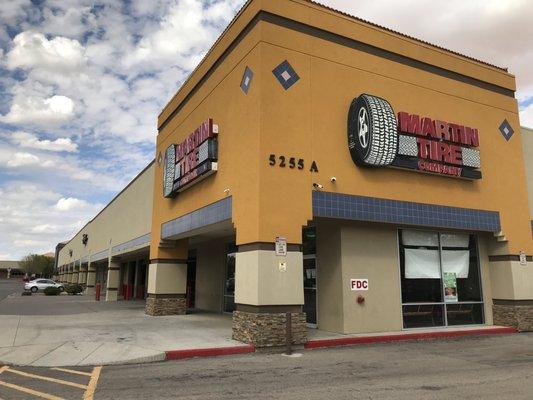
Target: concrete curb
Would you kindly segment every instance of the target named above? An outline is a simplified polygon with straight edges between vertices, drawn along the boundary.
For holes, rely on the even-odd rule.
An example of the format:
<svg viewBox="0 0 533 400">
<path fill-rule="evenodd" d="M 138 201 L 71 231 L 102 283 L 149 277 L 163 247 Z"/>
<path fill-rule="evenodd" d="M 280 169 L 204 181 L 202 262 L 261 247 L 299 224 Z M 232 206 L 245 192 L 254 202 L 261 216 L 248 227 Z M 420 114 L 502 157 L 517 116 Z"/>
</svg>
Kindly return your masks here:
<svg viewBox="0 0 533 400">
<path fill-rule="evenodd" d="M 238 346 L 223 347 L 213 348 L 200 348 L 196 349 L 176 350 L 166 351 L 165 353 L 166 355 L 165 360 L 176 360 L 193 358 L 200 357 L 211 357 L 244 354 L 255 352 L 255 347 L 252 345 L 242 345 Z"/>
<path fill-rule="evenodd" d="M 474 329 L 468 330 L 458 330 L 430 332 L 425 332 L 398 334 L 389 335 L 369 336 L 346 337 L 338 338 L 309 340 L 304 346 L 305 350 L 310 349 L 347 346 L 376 343 L 383 343 L 403 341 L 430 340 L 452 338 L 471 336 L 478 336 L 502 334 L 513 334 L 518 333 L 517 329 L 510 327 L 499 327 L 497 328 Z"/>
</svg>

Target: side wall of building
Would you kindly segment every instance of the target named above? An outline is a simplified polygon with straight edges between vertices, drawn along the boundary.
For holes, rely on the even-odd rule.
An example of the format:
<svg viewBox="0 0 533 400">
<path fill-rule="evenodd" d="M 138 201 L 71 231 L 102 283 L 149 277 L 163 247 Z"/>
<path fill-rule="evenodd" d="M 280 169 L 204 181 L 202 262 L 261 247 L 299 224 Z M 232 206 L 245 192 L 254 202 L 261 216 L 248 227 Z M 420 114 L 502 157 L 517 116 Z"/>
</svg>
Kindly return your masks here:
<svg viewBox="0 0 533 400">
<path fill-rule="evenodd" d="M 153 191 L 154 181 L 153 177 L 154 171 L 154 163 L 152 163 L 143 171 L 96 216 L 69 241 L 59 252 L 59 266 L 68 264 L 81 259 L 87 260 L 89 256 L 108 251 L 111 247 L 126 243 L 150 233 L 153 201 L 150 195 Z M 88 237 L 87 245 L 82 244 L 82 238 L 85 233 Z M 137 246 L 147 247 L 149 242 Z M 72 256 L 68 253 L 72 249 Z"/>
<path fill-rule="evenodd" d="M 521 127 L 521 133 L 523 149 L 526 173 L 528 194 L 529 201 L 530 217 L 533 222 L 533 129 L 524 127 Z"/>
</svg>

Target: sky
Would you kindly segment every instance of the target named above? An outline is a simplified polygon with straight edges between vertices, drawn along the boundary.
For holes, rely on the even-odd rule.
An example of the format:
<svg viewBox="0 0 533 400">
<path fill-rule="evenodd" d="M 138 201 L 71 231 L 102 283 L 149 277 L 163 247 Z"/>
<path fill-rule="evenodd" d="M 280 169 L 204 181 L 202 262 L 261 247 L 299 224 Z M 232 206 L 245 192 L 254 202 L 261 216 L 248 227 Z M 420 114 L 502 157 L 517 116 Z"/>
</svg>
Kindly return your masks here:
<svg viewBox="0 0 533 400">
<path fill-rule="evenodd" d="M 69 239 L 154 158 L 157 115 L 202 58 L 245 1 L 237 0 L 1 0 L 0 5 L 0 260 L 19 259 L 29 253 L 43 253 L 53 250 L 57 243 Z M 533 48 L 529 43 L 533 35 L 533 3 L 528 0 L 450 0 L 446 1 L 424 0 L 322 0 L 324 4 L 401 32 L 509 69 L 517 78 L 521 125 L 533 127 Z"/>
</svg>

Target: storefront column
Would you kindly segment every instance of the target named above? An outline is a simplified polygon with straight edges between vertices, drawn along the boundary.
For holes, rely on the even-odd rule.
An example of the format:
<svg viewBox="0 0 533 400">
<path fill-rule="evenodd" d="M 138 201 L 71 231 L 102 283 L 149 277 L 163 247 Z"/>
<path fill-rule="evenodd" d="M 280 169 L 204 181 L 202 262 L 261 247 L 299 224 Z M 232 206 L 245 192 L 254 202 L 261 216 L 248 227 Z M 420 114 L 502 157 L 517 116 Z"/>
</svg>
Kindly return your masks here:
<svg viewBox="0 0 533 400">
<path fill-rule="evenodd" d="M 186 314 L 186 298 L 187 264 L 186 259 L 181 260 L 177 259 L 171 260 L 152 260 L 149 266 L 148 285 L 148 296 L 146 302 L 146 314 L 155 316 L 170 315 L 179 315 Z"/>
<path fill-rule="evenodd" d="M 68 268 L 67 283 L 70 284 L 72 283 L 73 276 L 73 272 L 74 266 L 72 262 L 71 264 L 69 264 Z"/>
<path fill-rule="evenodd" d="M 95 293 L 96 271 L 96 264 L 92 263 L 89 260 L 87 275 L 85 294 L 89 296 L 93 296 Z"/>
<path fill-rule="evenodd" d="M 235 295 L 236 310 L 233 314 L 233 339 L 252 344 L 257 347 L 277 347 L 286 345 L 286 335 L 287 313 L 291 314 L 292 343 L 296 345 L 303 345 L 307 340 L 306 317 L 302 310 L 304 302 L 303 281 L 303 256 L 299 245 L 288 246 L 287 256 L 277 256 L 274 249 L 274 243 L 257 243 L 239 246 L 239 251 L 236 256 Z"/>
<path fill-rule="evenodd" d="M 133 286 L 133 299 L 137 299 L 137 295 L 139 282 L 140 264 L 140 260 L 136 260 L 135 265 L 134 285 Z"/>
<path fill-rule="evenodd" d="M 492 311 L 494 325 L 498 325 L 514 327 L 521 331 L 533 331 L 533 293 L 532 289 L 533 285 L 529 284 L 533 278 L 533 256 L 527 255 L 525 261 L 520 262 L 520 254 L 513 255 L 493 255 L 489 257 L 491 287 L 493 302 Z"/>
<path fill-rule="evenodd" d="M 114 261 L 109 257 L 107 276 L 106 299 L 106 301 L 117 301 L 118 293 L 118 288 L 120 277 L 120 262 Z"/>
<path fill-rule="evenodd" d="M 84 286 L 86 285 L 87 277 L 87 268 L 88 270 L 87 264 L 83 264 L 83 262 L 80 266 L 80 270 L 79 275 L 78 282 L 80 285 Z"/>
<path fill-rule="evenodd" d="M 72 284 L 78 284 L 79 281 L 80 265 L 76 262 L 74 265 L 73 269 Z"/>
</svg>

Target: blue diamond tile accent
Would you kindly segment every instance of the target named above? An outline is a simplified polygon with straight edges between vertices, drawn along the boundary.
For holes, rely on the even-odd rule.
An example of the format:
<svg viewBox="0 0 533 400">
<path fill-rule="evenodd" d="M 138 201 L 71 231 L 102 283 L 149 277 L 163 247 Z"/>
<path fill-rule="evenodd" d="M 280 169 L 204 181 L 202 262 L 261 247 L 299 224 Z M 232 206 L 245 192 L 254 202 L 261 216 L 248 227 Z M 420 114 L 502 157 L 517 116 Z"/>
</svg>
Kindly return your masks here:
<svg viewBox="0 0 533 400">
<path fill-rule="evenodd" d="M 180 235 L 199 228 L 232 219 L 232 200 L 231 196 L 221 200 L 169 221 L 162 224 L 161 238 L 166 239 L 176 235 Z"/>
<path fill-rule="evenodd" d="M 514 133 L 514 131 L 513 129 L 507 120 L 505 119 L 501 124 L 499 127 L 499 129 L 501 133 L 507 141 L 509 141 Z"/>
<path fill-rule="evenodd" d="M 285 90 L 289 89 L 291 86 L 299 80 L 299 76 L 292 67 L 286 59 L 280 64 L 272 71 L 274 75 L 278 80 Z"/>
<path fill-rule="evenodd" d="M 482 210 L 426 204 L 351 195 L 335 193 L 313 191 L 313 215 L 317 217 L 338 218 L 364 221 L 401 224 L 430 227 L 435 227 L 493 232 L 500 232 L 500 217 L 498 212 Z"/>
<path fill-rule="evenodd" d="M 245 69 L 241 82 L 240 86 L 242 90 L 245 94 L 248 94 L 251 84 L 253 77 L 253 71 L 247 66 Z"/>
</svg>

